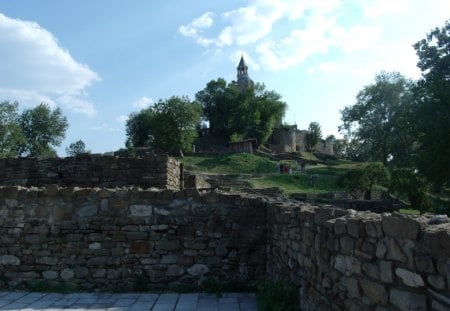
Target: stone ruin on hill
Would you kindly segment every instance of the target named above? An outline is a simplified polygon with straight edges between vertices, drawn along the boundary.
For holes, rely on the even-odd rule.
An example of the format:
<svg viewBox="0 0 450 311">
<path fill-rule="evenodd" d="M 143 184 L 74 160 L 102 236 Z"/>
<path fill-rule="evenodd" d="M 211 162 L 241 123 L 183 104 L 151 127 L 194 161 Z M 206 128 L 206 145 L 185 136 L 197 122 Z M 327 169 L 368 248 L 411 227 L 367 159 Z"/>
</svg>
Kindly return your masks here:
<svg viewBox="0 0 450 311">
<path fill-rule="evenodd" d="M 444 217 L 428 216 L 411 217 L 395 213 L 356 212 L 327 205 L 313 205 L 305 203 L 271 202 L 257 195 L 230 194 L 215 190 L 180 189 L 180 185 L 169 176 L 180 174 L 179 163 L 166 155 L 147 159 L 73 159 L 35 160 L 29 159 L 1 160 L 0 215 L 0 288 L 21 288 L 35 284 L 67 284 L 82 290 L 116 290 L 197 288 L 207 277 L 222 282 L 253 282 L 264 279 L 281 280 L 298 285 L 302 310 L 450 310 L 450 223 Z M 16 165 L 15 183 L 5 179 L 6 164 L 28 163 L 23 171 Z M 70 185 L 72 175 L 80 177 L 86 184 Z M 132 178 L 125 170 L 135 168 Z"/>
</svg>

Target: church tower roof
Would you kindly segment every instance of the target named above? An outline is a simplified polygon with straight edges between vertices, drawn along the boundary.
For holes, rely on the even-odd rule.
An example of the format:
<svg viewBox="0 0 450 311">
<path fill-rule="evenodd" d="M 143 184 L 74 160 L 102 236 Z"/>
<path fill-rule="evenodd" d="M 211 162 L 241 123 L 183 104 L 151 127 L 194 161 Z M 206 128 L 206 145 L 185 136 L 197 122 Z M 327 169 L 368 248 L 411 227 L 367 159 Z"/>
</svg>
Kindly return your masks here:
<svg viewBox="0 0 450 311">
<path fill-rule="evenodd" d="M 237 83 L 239 87 L 239 88 L 243 89 L 253 85 L 254 84 L 252 80 L 250 78 L 248 74 L 248 67 L 245 62 L 244 57 L 243 55 L 242 55 L 237 68 Z"/>
</svg>

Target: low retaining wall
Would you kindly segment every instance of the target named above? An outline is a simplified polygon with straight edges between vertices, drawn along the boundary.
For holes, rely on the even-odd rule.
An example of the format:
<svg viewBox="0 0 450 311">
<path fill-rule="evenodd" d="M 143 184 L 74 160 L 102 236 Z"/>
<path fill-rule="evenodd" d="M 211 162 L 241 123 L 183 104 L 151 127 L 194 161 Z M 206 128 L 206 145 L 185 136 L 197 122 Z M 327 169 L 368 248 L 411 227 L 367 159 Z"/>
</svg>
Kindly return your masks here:
<svg viewBox="0 0 450 311">
<path fill-rule="evenodd" d="M 79 289 L 132 290 L 140 284 L 152 289 L 175 289 L 185 286 L 194 287 L 209 276 L 221 282 L 234 281 L 252 282 L 264 278 L 279 279 L 299 285 L 302 310 L 450 310 L 450 224 L 445 217 L 422 216 L 413 218 L 395 213 L 378 214 L 337 208 L 329 206 L 313 206 L 306 204 L 279 204 L 258 198 L 189 189 L 183 191 L 157 190 L 86 188 L 60 188 L 54 185 L 42 188 L 0 187 L 0 287 L 19 288 L 26 283 L 41 281 L 52 283 L 62 282 L 76 285 Z"/>
<path fill-rule="evenodd" d="M 126 158 L 118 157 L 85 155 L 85 156 L 62 158 L 47 158 L 43 159 L 33 158 L 14 158 L 0 159 L 0 185 L 44 186 L 50 184 L 56 184 L 62 186 L 107 187 L 129 186 L 133 185 L 145 188 L 154 187 L 164 189 L 179 189 L 183 187 L 180 183 L 181 178 L 179 161 L 167 155 L 159 155 L 140 158 Z"/>
<path fill-rule="evenodd" d="M 329 207 L 299 206 L 270 206 L 268 214 L 268 274 L 275 279 L 289 280 L 300 286 L 302 310 L 450 310 L 450 223 L 429 224 L 434 221 L 439 222 L 439 218 L 418 217 L 414 218 L 394 213 L 377 214 L 369 212 L 358 212 Z"/>
<path fill-rule="evenodd" d="M 221 282 L 234 281 L 252 281 L 265 276 L 266 216 L 265 203 L 260 200 L 243 198 L 233 195 L 223 195 L 215 192 L 199 193 L 194 190 L 175 192 L 169 190 L 159 191 L 140 191 L 133 189 L 108 190 L 104 189 L 60 188 L 53 186 L 41 188 L 2 187 L 0 193 L 0 286 L 14 288 L 39 281 L 52 283 L 65 282 L 86 290 L 97 288 L 104 290 L 133 290 L 137 286 L 145 286 L 152 289 L 176 289 L 184 286 L 195 287 L 209 275 Z"/>
</svg>

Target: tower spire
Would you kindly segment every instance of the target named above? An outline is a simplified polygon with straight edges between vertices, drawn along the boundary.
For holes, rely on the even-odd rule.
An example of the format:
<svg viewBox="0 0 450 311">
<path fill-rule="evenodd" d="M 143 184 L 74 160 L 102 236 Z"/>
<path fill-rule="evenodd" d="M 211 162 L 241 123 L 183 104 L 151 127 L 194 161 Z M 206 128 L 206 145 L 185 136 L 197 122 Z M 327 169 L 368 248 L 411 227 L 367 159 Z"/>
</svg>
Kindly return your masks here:
<svg viewBox="0 0 450 311">
<path fill-rule="evenodd" d="M 248 74 L 248 67 L 244 59 L 244 54 L 242 51 L 241 57 L 239 63 L 237 67 L 237 82 L 238 86 L 242 89 L 253 85 L 253 81 L 250 78 Z"/>
</svg>

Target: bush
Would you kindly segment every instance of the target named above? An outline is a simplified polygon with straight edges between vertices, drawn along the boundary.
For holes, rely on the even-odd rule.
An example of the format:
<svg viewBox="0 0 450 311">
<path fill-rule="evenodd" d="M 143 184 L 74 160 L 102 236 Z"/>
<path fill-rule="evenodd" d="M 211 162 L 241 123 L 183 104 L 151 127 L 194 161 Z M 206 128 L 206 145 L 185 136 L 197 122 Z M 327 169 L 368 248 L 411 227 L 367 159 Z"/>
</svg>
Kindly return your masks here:
<svg viewBox="0 0 450 311">
<path fill-rule="evenodd" d="M 430 204 L 426 194 L 430 190 L 430 185 L 422 178 L 411 169 L 401 168 L 393 171 L 390 185 L 389 189 L 391 193 L 393 193 L 401 197 L 406 197 L 411 205 L 411 207 L 417 209 L 422 213 L 430 208 Z"/>
</svg>

